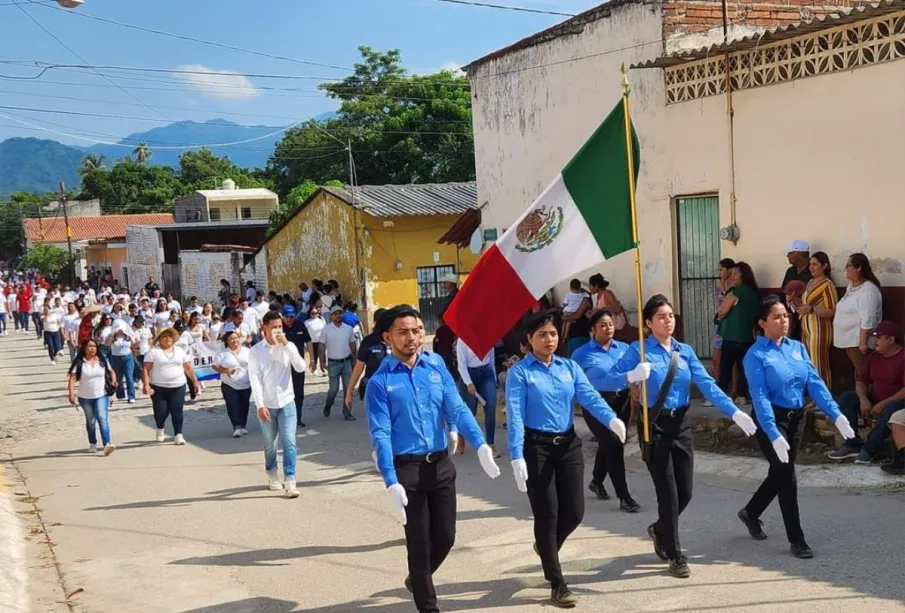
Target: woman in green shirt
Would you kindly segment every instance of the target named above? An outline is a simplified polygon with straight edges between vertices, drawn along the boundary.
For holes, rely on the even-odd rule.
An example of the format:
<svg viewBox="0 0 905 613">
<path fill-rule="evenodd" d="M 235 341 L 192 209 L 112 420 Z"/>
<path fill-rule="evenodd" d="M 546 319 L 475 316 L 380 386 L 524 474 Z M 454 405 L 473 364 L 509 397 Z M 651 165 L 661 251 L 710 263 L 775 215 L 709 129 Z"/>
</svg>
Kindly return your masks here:
<svg viewBox="0 0 905 613">
<path fill-rule="evenodd" d="M 759 299 L 759 291 L 751 266 L 740 260 L 732 269 L 731 275 L 732 287 L 718 309 L 719 335 L 723 338 L 719 377 L 720 388 L 727 392 L 731 386 L 734 365 L 739 364 L 739 377 L 737 389 L 739 404 L 747 404 L 748 386 L 742 366 L 742 360 L 754 342 L 754 329 Z"/>
</svg>

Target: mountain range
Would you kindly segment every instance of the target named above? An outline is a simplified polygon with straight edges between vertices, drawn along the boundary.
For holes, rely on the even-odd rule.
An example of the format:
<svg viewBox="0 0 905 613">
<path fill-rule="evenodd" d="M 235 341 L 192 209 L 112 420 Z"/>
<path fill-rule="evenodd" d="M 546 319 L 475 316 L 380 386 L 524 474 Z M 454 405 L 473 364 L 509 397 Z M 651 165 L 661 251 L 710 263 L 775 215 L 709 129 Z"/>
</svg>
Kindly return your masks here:
<svg viewBox="0 0 905 613">
<path fill-rule="evenodd" d="M 128 136 L 119 141 L 119 146 L 102 144 L 86 147 L 71 146 L 52 140 L 33 138 L 10 138 L 0 143 L 0 196 L 18 191 L 38 192 L 55 191 L 61 178 L 73 190 L 79 185 L 78 168 L 84 156 L 89 153 L 105 156 L 108 167 L 123 156 L 130 156 L 136 143 L 145 142 L 152 153 L 149 164 L 177 166 L 179 156 L 188 146 L 225 144 L 229 146 L 209 147 L 216 155 L 227 155 L 239 167 L 257 168 L 265 166 L 276 144 L 283 136 L 280 126 L 246 126 L 222 119 L 215 119 L 204 122 L 181 121 Z M 322 120 L 334 117 L 336 113 L 325 113 L 313 119 Z M 259 139 L 249 143 L 235 144 L 251 139 Z M 161 147 L 177 147 L 168 150 Z"/>
</svg>

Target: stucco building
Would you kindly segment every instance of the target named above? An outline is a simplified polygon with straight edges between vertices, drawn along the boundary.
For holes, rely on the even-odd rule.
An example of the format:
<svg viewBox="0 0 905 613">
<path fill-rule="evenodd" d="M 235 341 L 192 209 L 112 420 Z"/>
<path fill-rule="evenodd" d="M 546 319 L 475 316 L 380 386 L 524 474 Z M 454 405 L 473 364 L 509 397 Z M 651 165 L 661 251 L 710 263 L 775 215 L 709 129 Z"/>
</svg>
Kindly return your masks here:
<svg viewBox="0 0 905 613">
<path fill-rule="evenodd" d="M 437 241 L 463 212 L 477 206 L 475 183 L 450 183 L 433 185 L 369 186 L 340 188 L 324 187 L 315 192 L 267 241 L 262 248 L 265 254 L 269 288 L 278 292 L 297 294 L 299 281 L 310 283 L 312 278 L 336 279 L 345 298 L 359 304 L 360 315 L 369 322 L 375 309 L 408 302 L 421 308 L 429 331 L 434 331 L 443 296 L 441 278 L 447 274 L 461 274 L 470 270 L 477 257 L 450 245 L 438 245 Z"/>
<path fill-rule="evenodd" d="M 266 220 L 279 206 L 279 196 L 268 189 L 261 188 L 239 189 L 232 180 L 226 179 L 220 189 L 206 190 L 197 190 L 194 194 L 175 199 L 175 211 L 176 221 L 180 223 L 246 220 Z"/>
</svg>

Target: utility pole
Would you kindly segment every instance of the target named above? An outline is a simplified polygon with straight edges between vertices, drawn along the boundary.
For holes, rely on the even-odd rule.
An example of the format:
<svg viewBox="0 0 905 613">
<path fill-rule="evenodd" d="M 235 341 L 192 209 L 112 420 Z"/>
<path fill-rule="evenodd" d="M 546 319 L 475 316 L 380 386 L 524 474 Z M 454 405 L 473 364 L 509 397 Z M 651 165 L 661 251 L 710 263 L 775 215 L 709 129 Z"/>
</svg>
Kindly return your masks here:
<svg viewBox="0 0 905 613">
<path fill-rule="evenodd" d="M 71 273 L 70 285 L 74 285 L 76 283 L 75 264 L 73 253 L 71 238 L 72 233 L 69 223 L 67 198 L 64 181 L 63 183 L 62 179 L 59 183 L 61 205 L 63 209 L 70 266 L 70 275 Z"/>
</svg>

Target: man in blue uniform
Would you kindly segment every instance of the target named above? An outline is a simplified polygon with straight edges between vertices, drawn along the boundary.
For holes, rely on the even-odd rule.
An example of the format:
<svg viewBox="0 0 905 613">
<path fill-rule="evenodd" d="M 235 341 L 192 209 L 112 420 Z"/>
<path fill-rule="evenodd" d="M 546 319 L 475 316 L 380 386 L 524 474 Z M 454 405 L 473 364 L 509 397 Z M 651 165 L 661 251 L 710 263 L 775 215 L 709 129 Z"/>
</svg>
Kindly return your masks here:
<svg viewBox="0 0 905 613">
<path fill-rule="evenodd" d="M 288 341 L 294 344 L 302 356 L 307 355 L 307 346 L 311 342 L 311 338 L 302 318 L 297 318 L 296 308 L 288 304 L 281 307 L 281 316 L 283 321 L 284 331 Z M 302 417 L 304 397 L 305 371 L 299 372 L 291 369 L 292 383 L 296 401 L 297 413 L 297 427 L 302 428 L 307 427 Z"/>
<path fill-rule="evenodd" d="M 479 426 L 459 395 L 454 382 L 442 359 L 431 352 L 421 349 L 422 336 L 420 314 L 410 305 L 400 305 L 387 310 L 379 322 L 378 331 L 391 350 L 367 385 L 366 396 L 370 433 L 379 469 L 397 514 L 405 529 L 409 576 L 405 582 L 420 613 L 439 612 L 432 576 L 444 561 L 454 542 L 456 509 L 455 468 L 448 456 L 446 423 L 454 424 L 460 433 L 476 448 L 481 466 L 491 479 L 501 474 Z"/>
</svg>

